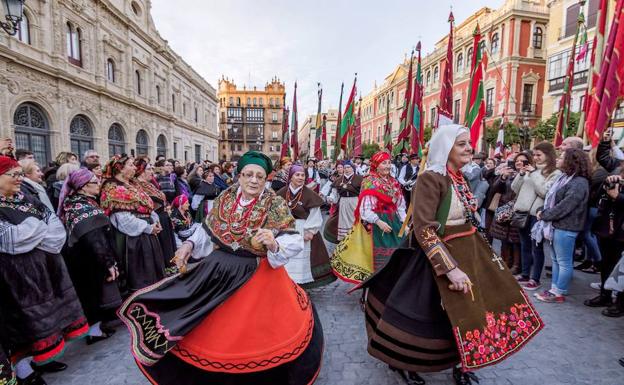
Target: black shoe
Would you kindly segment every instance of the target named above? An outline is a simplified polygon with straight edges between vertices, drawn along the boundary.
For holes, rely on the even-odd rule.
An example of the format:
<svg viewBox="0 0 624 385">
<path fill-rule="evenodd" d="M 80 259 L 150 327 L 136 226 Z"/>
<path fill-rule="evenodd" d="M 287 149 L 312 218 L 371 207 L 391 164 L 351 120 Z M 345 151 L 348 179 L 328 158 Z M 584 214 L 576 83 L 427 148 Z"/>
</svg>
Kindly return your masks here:
<svg viewBox="0 0 624 385">
<path fill-rule="evenodd" d="M 35 364 L 31 362 L 31 366 L 36 372 L 43 373 L 52 373 L 64 371 L 66 368 L 67 370 L 67 365 L 61 362 L 55 361 L 51 361 L 51 362 L 41 365 L 35 365 Z"/>
<path fill-rule="evenodd" d="M 17 384 L 20 385 L 47 385 L 47 383 L 41 377 L 39 373 L 35 371 L 30 375 L 24 379 L 19 379 L 18 377 Z"/>
<path fill-rule="evenodd" d="M 87 336 L 86 339 L 86 343 L 87 345 L 91 345 L 109 338 L 113 335 L 115 334 L 115 330 L 109 329 L 106 330 L 106 331 L 102 329 L 103 334 L 101 335 L 103 336 Z"/>
<path fill-rule="evenodd" d="M 453 372 L 453 377 L 455 381 L 456 385 L 471 385 L 474 383 L 473 382 L 478 384 L 479 383 L 479 379 L 478 378 L 474 373 L 470 372 L 462 372 L 458 367 L 454 367 Z"/>
<path fill-rule="evenodd" d="M 399 374 L 403 379 L 406 383 L 408 385 L 424 385 L 425 381 L 418 373 L 410 371 L 404 370 L 391 366 L 389 366 L 390 370 L 399 373 Z"/>
<path fill-rule="evenodd" d="M 624 366 L 624 357 L 622 358 L 621 358 L 618 360 L 620 365 L 623 366 Z"/>
<path fill-rule="evenodd" d="M 602 313 L 605 316 L 609 317 L 618 318 L 624 316 L 624 308 L 618 304 L 616 303 L 606 309 L 603 310 Z"/>
<path fill-rule="evenodd" d="M 574 267 L 575 270 L 583 270 L 593 266 L 593 265 L 592 261 L 588 260 L 586 260 Z"/>
<path fill-rule="evenodd" d="M 590 299 L 584 301 L 584 305 L 591 307 L 607 307 L 612 305 L 612 301 L 610 296 L 602 295 L 602 294 Z"/>
<path fill-rule="evenodd" d="M 543 268 L 547 271 L 553 272 L 552 271 L 552 266 L 546 266 Z"/>
</svg>

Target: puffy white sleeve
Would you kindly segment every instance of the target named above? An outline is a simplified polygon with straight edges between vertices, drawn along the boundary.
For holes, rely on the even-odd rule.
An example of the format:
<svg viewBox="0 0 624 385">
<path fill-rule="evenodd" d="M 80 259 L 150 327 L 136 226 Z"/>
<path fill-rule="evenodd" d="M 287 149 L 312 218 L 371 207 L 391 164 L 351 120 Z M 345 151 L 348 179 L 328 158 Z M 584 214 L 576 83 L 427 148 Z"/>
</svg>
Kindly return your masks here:
<svg viewBox="0 0 624 385">
<path fill-rule="evenodd" d="M 45 238 L 48 226 L 45 222 L 34 217 L 29 217 L 21 223 L 16 225 L 0 220 L 0 252 L 13 255 L 25 253 L 31 251 L 37 247 Z"/>
<path fill-rule="evenodd" d="M 405 220 L 406 216 L 406 202 L 403 195 L 401 193 L 400 199 L 397 206 L 397 213 L 399 216 L 400 221 L 402 222 Z"/>
<path fill-rule="evenodd" d="M 398 178 L 397 179 L 401 186 L 404 186 L 406 183 L 405 178 L 407 167 L 408 166 L 403 166 L 399 172 Z"/>
<path fill-rule="evenodd" d="M 37 247 L 42 250 L 47 252 L 56 254 L 60 253 L 62 248 L 65 243 L 67 234 L 64 226 L 60 220 L 55 214 L 51 214 L 51 215 L 48 221 L 46 230 L 44 232 L 44 236 L 41 242 Z"/>
<path fill-rule="evenodd" d="M 148 234 L 152 232 L 152 225 L 145 221 L 138 218 L 129 212 L 118 212 L 111 214 L 111 223 L 116 229 L 125 234 L 129 236 L 138 236 L 143 233 L 147 233 Z"/>
<path fill-rule="evenodd" d="M 276 237 L 276 240 L 279 245 L 278 251 L 274 253 L 269 250 L 267 256 L 268 261 L 271 266 L 276 269 L 286 264 L 289 259 L 299 254 L 304 249 L 304 243 L 302 235 L 298 233 L 294 234 L 284 234 Z"/>
<path fill-rule="evenodd" d="M 369 195 L 364 197 L 360 206 L 360 215 L 361 219 L 367 222 L 372 224 L 376 223 L 379 219 L 378 215 L 374 212 L 374 208 L 377 203 L 377 198 Z"/>
<path fill-rule="evenodd" d="M 196 194 L 197 195 L 193 195 L 191 203 L 191 209 L 196 211 L 203 200 L 204 199 L 204 195 L 200 195 Z"/>
<path fill-rule="evenodd" d="M 337 203 L 339 199 L 339 195 L 337 189 L 332 187 L 331 192 L 327 197 L 327 201 L 330 203 L 335 204 Z"/>
<path fill-rule="evenodd" d="M 310 212 L 304 224 L 304 230 L 315 234 L 321 229 L 323 221 L 321 212 L 319 207 L 314 207 Z"/>
<path fill-rule="evenodd" d="M 196 229 L 193 233 L 187 240 L 193 243 L 194 247 L 193 246 L 192 257 L 198 259 L 205 257 L 212 251 L 212 242 L 209 236 L 204 227 L 200 225 Z"/>
<path fill-rule="evenodd" d="M 332 182 L 329 180 L 327 180 L 320 190 L 320 194 L 326 197 L 330 195 L 332 186 Z"/>
</svg>

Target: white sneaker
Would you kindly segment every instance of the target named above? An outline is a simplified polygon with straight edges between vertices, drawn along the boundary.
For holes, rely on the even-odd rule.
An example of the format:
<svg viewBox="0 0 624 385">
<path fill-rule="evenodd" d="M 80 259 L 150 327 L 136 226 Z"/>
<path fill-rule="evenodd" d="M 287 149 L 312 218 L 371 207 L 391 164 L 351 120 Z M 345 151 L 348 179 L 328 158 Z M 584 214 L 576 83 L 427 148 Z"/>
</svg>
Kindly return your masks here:
<svg viewBox="0 0 624 385">
<path fill-rule="evenodd" d="M 592 289 L 600 291 L 601 289 L 601 282 L 594 282 L 589 284 Z"/>
</svg>

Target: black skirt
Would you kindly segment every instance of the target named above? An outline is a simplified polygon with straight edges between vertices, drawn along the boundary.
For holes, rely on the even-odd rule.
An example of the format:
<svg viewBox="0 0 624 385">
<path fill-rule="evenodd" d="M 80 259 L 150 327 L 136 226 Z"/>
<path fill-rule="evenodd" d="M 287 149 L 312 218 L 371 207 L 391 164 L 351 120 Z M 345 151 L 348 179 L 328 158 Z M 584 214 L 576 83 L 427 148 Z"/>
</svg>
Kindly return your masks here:
<svg viewBox="0 0 624 385">
<path fill-rule="evenodd" d="M 160 223 L 162 227 L 162 231 L 157 235 L 161 248 L 165 266 L 168 267 L 172 266 L 172 260 L 175 254 L 176 246 L 172 223 L 168 213 L 163 207 L 155 211 L 158 215 Z"/>
<path fill-rule="evenodd" d="M 136 237 L 128 236 L 114 228 L 117 253 L 119 259 L 117 263 L 120 271 L 120 276 L 118 280 L 120 287 L 120 291 L 125 294 L 137 291 L 153 284 L 165 277 L 165 263 L 160 243 L 156 235 L 143 233 Z"/>
</svg>

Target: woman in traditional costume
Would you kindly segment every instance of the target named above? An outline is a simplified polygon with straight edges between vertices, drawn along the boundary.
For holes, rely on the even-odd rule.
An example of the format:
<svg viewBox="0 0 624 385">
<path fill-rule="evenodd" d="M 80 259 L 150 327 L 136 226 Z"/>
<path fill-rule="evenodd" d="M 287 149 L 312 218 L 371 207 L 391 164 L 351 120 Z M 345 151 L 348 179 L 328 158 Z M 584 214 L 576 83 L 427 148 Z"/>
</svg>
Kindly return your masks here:
<svg viewBox="0 0 624 385">
<path fill-rule="evenodd" d="M 19 190 L 24 177 L 21 167 L 14 159 L 0 155 L 0 302 L 2 306 L 0 317 L 2 346 L 11 352 L 13 362 L 17 362 L 16 373 L 21 383 L 31 385 L 46 384 L 31 367 L 32 361 L 37 371 L 62 371 L 68 366 L 55 360 L 62 355 L 68 341 L 84 337 L 88 330 L 88 325 L 62 256 L 60 252 L 66 240 L 65 228 L 57 216 L 39 200 L 26 197 Z"/>
<path fill-rule="evenodd" d="M 297 283 L 306 289 L 323 286 L 332 282 L 336 279 L 331 270 L 329 262 L 329 254 L 319 231 L 322 227 L 323 220 L 320 208 L 323 203 L 322 198 L 316 193 L 305 185 L 306 177 L 304 168 L 299 165 L 292 165 L 289 171 L 289 185 L 277 191 L 277 195 L 285 199 L 292 214 L 296 220 L 295 226 L 297 231 L 304 237 L 304 249 L 297 255 L 292 257 L 285 266 L 290 277 Z"/>
<path fill-rule="evenodd" d="M 158 221 L 162 229 L 157 235 L 161 248 L 165 266 L 170 267 L 170 262 L 174 256 L 176 248 L 176 243 L 170 213 L 171 209 L 167 200 L 165 193 L 159 189 L 158 184 L 154 176 L 154 169 L 147 159 L 143 158 L 138 158 L 133 162 L 136 167 L 135 178 L 136 183 L 152 200 L 154 204 L 154 211 L 158 216 Z"/>
<path fill-rule="evenodd" d="M 179 247 L 192 235 L 197 228 L 201 226 L 199 223 L 195 223 L 189 211 L 190 204 L 188 199 L 185 195 L 177 196 L 172 203 L 172 212 L 171 216 L 174 232 L 176 239 L 176 245 Z"/>
<path fill-rule="evenodd" d="M 153 384 L 174 384 L 197 385 L 203 384 L 306 385 L 315 382 L 320 366 L 323 344 L 322 328 L 307 294 L 289 278 L 284 265 L 303 250 L 303 239 L 295 229 L 295 222 L 285 201 L 265 186 L 266 176 L 272 169 L 270 159 L 262 153 L 251 151 L 241 157 L 238 163 L 239 182 L 225 191 L 215 200 L 213 209 L 202 227 L 191 236 L 177 252 L 177 260 L 183 273 L 166 279 L 131 296 L 118 313 L 131 332 L 133 354 L 141 370 Z M 217 246 L 209 255 L 205 254 L 206 241 L 209 236 Z M 184 265 L 191 256 L 204 257 L 198 264 Z"/>
<path fill-rule="evenodd" d="M 203 173 L 203 179 L 200 183 L 192 199 L 191 208 L 195 213 L 194 220 L 198 223 L 203 223 L 206 217 L 207 217 L 213 206 L 214 200 L 222 191 L 215 183 L 215 174 L 209 169 Z"/>
<path fill-rule="evenodd" d="M 343 164 L 344 171 L 342 176 L 336 178 L 332 184 L 331 192 L 327 198 L 327 201 L 337 205 L 338 216 L 334 217 L 330 216 L 326 224 L 330 231 L 330 236 L 327 240 L 333 243 L 339 243 L 349 232 L 353 226 L 355 219 L 355 211 L 357 204 L 363 178 L 355 173 L 355 169 L 353 165 L 350 161 L 344 161 Z M 335 227 L 337 232 L 332 232 Z"/>
<path fill-rule="evenodd" d="M 114 319 L 114 310 L 122 303 L 116 280 L 119 275 L 114 252 L 114 244 L 110 221 L 96 201 L 100 191 L 100 181 L 92 172 L 85 168 L 81 168 L 68 176 L 61 191 L 58 214 L 65 225 L 68 235 L 67 246 L 64 252 L 65 259 L 69 273 L 90 326 L 87 341 L 89 345 L 108 338 L 114 334 L 114 330 L 102 328 L 101 323 Z"/>
<path fill-rule="evenodd" d="M 293 163 L 290 157 L 282 157 L 279 162 L 280 167 L 273 176 L 271 183 L 271 187 L 274 191 L 278 191 L 284 187 L 288 185 L 288 174 L 289 170 Z"/>
<path fill-rule="evenodd" d="M 430 140 L 427 170 L 418 178 L 413 195 L 413 231 L 408 248 L 398 248 L 386 266 L 360 285 L 364 292 L 366 321 L 369 340 L 368 350 L 371 355 L 390 365 L 391 369 L 398 372 L 408 384 L 424 384 L 417 372 L 434 372 L 454 367 L 453 376 L 457 384 L 471 384 L 477 377 L 469 371 L 500 362 L 516 352 L 543 328 L 543 323 L 525 294 L 500 258 L 493 251 L 479 230 L 476 217 L 477 203 L 461 173 L 461 168 L 471 160 L 470 138 L 467 129 L 458 125 L 441 126 Z"/>
<path fill-rule="evenodd" d="M 332 261 L 332 266 L 336 275 L 347 282 L 359 283 L 367 278 L 386 264 L 392 254 L 399 246 L 404 239 L 398 235 L 406 215 L 406 205 L 401 186 L 397 180 L 390 175 L 391 167 L 391 155 L 387 152 L 381 151 L 371 156 L 371 173 L 363 179 L 361 191 L 355 212 L 355 226 L 363 226 L 366 231 L 362 231 L 363 238 L 345 238 L 337 248 Z M 358 249 L 356 253 L 350 252 L 345 253 L 340 250 L 348 251 L 352 247 L 357 248 L 362 245 L 349 245 L 348 243 L 366 241 L 371 247 Z"/>
<path fill-rule="evenodd" d="M 148 194 L 133 180 L 136 170 L 133 158 L 126 155 L 116 156 L 108 163 L 106 173 L 107 179 L 103 184 L 101 191 L 101 206 L 110 219 L 114 229 L 116 251 L 119 258 L 120 282 L 122 293 L 136 291 L 157 282 L 165 276 L 165 262 L 157 235 L 162 229 L 158 216 L 154 210 L 154 203 Z"/>
</svg>

